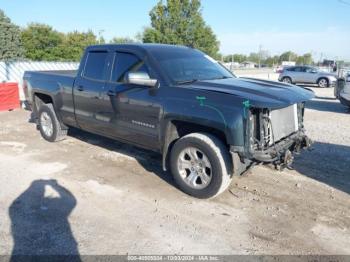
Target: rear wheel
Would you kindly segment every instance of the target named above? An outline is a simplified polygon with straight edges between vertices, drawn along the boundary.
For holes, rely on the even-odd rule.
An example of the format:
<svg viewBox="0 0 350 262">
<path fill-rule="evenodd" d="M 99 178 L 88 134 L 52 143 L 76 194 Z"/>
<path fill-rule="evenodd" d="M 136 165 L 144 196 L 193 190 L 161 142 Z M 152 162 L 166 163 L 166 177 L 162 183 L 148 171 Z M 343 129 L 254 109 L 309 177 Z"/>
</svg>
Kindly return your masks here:
<svg viewBox="0 0 350 262">
<path fill-rule="evenodd" d="M 50 142 L 54 142 L 57 141 L 64 139 L 67 133 L 67 129 L 62 129 L 60 124 L 57 118 L 52 104 L 42 104 L 39 109 L 38 116 L 39 129 L 41 134 L 44 139 Z"/>
<path fill-rule="evenodd" d="M 289 77 L 283 77 L 282 80 L 282 82 L 290 84 L 292 84 L 292 79 Z"/>
<path fill-rule="evenodd" d="M 325 88 L 329 86 L 329 83 L 327 79 L 326 78 L 323 78 L 319 79 L 317 83 L 319 87 L 324 88 Z"/>
<path fill-rule="evenodd" d="M 198 198 L 209 198 L 217 196 L 225 190 L 230 184 L 232 176 L 229 173 L 232 168 L 231 160 L 227 149 L 223 143 L 216 137 L 208 134 L 194 133 L 185 136 L 178 140 L 172 149 L 170 162 L 171 166 L 171 170 L 175 181 L 181 190 L 188 194 Z"/>
</svg>

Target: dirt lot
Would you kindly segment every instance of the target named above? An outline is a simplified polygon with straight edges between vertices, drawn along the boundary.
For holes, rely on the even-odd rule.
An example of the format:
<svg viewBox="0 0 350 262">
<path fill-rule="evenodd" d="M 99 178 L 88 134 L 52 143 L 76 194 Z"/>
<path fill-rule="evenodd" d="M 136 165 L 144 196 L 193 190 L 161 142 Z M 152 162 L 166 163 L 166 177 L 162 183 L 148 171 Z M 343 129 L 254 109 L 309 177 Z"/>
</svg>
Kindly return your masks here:
<svg viewBox="0 0 350 262">
<path fill-rule="evenodd" d="M 229 191 L 212 200 L 197 200 L 182 193 L 174 186 L 170 175 L 162 172 L 158 155 L 73 129 L 66 140 L 58 143 L 49 143 L 43 140 L 33 124 L 28 122 L 29 112 L 20 110 L 0 113 L 0 254 L 97 254 L 303 254 L 350 254 L 350 115 L 345 108 L 332 98 L 332 89 L 315 89 L 318 97 L 309 103 L 306 113 L 306 126 L 308 133 L 315 142 L 313 150 L 304 152 L 295 160 L 294 171 L 287 170 L 280 172 L 266 166 L 259 166 L 243 177 L 235 177 Z"/>
</svg>

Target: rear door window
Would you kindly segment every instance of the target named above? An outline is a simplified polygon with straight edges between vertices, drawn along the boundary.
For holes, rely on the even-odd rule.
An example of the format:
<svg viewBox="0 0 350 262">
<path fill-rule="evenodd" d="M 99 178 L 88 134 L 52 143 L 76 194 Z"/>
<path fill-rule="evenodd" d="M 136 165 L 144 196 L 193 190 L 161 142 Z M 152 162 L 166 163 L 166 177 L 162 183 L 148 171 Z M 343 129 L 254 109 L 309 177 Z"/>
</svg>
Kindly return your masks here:
<svg viewBox="0 0 350 262">
<path fill-rule="evenodd" d="M 112 72 L 112 79 L 110 79 L 114 82 L 121 82 L 121 83 L 125 82 L 125 77 L 128 72 L 145 72 L 149 75 L 149 71 L 147 67 L 144 62 L 135 55 L 130 53 L 118 52 L 116 52 L 113 71 Z"/>
<path fill-rule="evenodd" d="M 97 80 L 106 80 L 107 70 L 108 52 L 106 51 L 92 51 L 94 52 L 89 52 L 87 58 L 84 70 L 83 76 L 90 79 Z"/>
</svg>

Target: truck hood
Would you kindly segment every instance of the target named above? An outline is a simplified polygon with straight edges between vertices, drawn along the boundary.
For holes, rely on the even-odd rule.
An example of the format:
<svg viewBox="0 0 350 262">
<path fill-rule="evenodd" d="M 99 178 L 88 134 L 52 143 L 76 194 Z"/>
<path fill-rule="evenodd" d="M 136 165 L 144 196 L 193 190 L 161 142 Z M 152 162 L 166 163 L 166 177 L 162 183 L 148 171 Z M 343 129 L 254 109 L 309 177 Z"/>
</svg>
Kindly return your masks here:
<svg viewBox="0 0 350 262">
<path fill-rule="evenodd" d="M 187 88 L 217 92 L 236 96 L 244 100 L 249 100 L 249 104 L 253 107 L 262 108 L 280 108 L 312 99 L 314 97 L 314 93 L 312 90 L 294 85 L 271 81 L 246 78 L 227 78 L 229 79 L 207 80 L 201 80 L 187 86 Z"/>
</svg>

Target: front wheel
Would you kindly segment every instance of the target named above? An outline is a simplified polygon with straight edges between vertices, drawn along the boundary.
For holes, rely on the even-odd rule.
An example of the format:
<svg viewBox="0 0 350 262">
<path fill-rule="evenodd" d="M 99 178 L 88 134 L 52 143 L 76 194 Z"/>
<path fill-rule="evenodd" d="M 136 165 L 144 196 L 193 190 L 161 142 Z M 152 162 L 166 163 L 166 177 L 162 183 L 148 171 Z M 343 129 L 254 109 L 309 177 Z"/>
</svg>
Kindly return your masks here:
<svg viewBox="0 0 350 262">
<path fill-rule="evenodd" d="M 217 138 L 209 134 L 197 133 L 193 133 L 183 137 L 177 141 L 172 149 L 170 162 L 171 166 L 171 170 L 175 181 L 181 190 L 188 194 L 198 198 L 209 198 L 214 197 L 225 191 L 230 184 L 231 178 L 230 170 L 232 170 L 231 160 L 226 146 Z"/>
<path fill-rule="evenodd" d="M 282 82 L 290 84 L 292 84 L 292 79 L 289 77 L 283 77 L 282 80 Z"/>
</svg>

